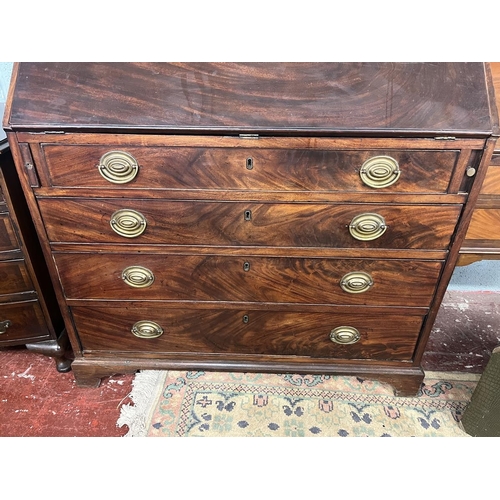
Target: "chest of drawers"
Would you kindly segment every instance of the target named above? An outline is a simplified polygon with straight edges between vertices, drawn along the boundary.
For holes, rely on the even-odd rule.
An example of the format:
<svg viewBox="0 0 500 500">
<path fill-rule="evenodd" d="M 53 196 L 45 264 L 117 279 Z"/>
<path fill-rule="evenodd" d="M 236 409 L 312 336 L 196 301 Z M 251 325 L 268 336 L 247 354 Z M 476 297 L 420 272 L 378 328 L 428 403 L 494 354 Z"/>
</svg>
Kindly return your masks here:
<svg viewBox="0 0 500 500">
<path fill-rule="evenodd" d="M 53 289 L 47 268 L 21 187 L 9 148 L 5 143 L 5 147 L 0 146 L 0 348 L 20 345 L 24 345 L 31 350 L 54 358 L 59 372 L 69 371 L 71 362 L 66 356 L 69 350 L 68 339 L 64 328 L 64 324 Z"/>
<path fill-rule="evenodd" d="M 25 63 L 16 65 L 4 123 L 51 272 L 75 354 L 73 370 L 80 386 L 95 386 L 103 376 L 142 369 L 202 369 L 308 373 L 351 374 L 392 383 L 398 394 L 416 394 L 423 377 L 420 359 L 458 255 L 499 130 L 488 66 L 477 63 L 429 64 L 293 63 L 279 64 Z"/>
</svg>

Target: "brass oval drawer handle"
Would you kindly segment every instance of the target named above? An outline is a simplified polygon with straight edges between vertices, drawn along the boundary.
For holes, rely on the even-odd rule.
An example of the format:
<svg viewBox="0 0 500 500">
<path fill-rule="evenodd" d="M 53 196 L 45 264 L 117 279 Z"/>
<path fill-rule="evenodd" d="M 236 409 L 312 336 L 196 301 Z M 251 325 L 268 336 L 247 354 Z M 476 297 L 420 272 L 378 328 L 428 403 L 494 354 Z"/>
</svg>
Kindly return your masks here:
<svg viewBox="0 0 500 500">
<path fill-rule="evenodd" d="M 330 331 L 330 340 L 335 343 L 342 344 L 353 344 L 360 340 L 361 336 L 359 332 L 356 328 L 349 326 L 340 326 Z"/>
<path fill-rule="evenodd" d="M 148 287 L 152 285 L 155 279 L 155 277 L 152 271 L 144 267 L 140 266 L 129 266 L 123 270 L 121 276 L 124 282 L 128 285 L 135 288 L 144 288 Z"/>
<path fill-rule="evenodd" d="M 384 188 L 393 185 L 400 177 L 400 171 L 398 162 L 393 158 L 389 156 L 375 156 L 364 162 L 360 171 L 360 176 L 363 183 L 368 186 L 374 188 Z"/>
<path fill-rule="evenodd" d="M 372 287 L 374 283 L 372 277 L 368 273 L 362 272 L 353 272 L 345 274 L 340 281 L 340 285 L 342 289 L 346 292 L 354 294 L 358 293 L 362 293 L 368 291 Z"/>
<path fill-rule="evenodd" d="M 112 214 L 110 222 L 111 228 L 119 235 L 124 237 L 133 238 L 141 235 L 145 231 L 147 224 L 146 218 L 141 213 L 134 210 L 126 209 L 121 209 Z"/>
<path fill-rule="evenodd" d="M 374 213 L 364 213 L 366 214 L 361 214 L 353 218 L 349 226 L 350 233 L 356 240 L 367 241 L 374 240 L 380 237 L 386 230 L 388 226 L 386 225 L 385 220 L 381 215 Z"/>
<path fill-rule="evenodd" d="M 8 328 L 12 325 L 11 321 L 9 320 L 5 320 L 0 322 L 0 335 L 6 333 Z"/>
<path fill-rule="evenodd" d="M 132 328 L 131 331 L 136 337 L 150 339 L 159 337 L 163 334 L 163 330 L 161 326 L 156 323 L 152 321 L 146 320 L 142 320 L 135 323 Z"/>
<path fill-rule="evenodd" d="M 137 176 L 139 168 L 137 161 L 133 156 L 128 153 L 121 151 L 111 151 L 104 154 L 99 161 L 98 168 L 100 174 L 109 182 L 117 184 L 124 184 L 130 182 Z"/>
</svg>

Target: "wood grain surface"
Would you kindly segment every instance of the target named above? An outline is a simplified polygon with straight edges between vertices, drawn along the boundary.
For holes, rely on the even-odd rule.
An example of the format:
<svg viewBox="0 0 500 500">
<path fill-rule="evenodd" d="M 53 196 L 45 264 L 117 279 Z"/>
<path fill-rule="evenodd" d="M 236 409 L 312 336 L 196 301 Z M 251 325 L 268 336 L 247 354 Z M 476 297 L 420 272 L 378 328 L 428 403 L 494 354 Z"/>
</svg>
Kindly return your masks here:
<svg viewBox="0 0 500 500">
<path fill-rule="evenodd" d="M 496 209 L 476 209 L 473 214 L 472 219 L 467 234 L 467 240 L 488 240 L 493 241 L 495 240 L 500 241 L 500 207 Z"/>
<path fill-rule="evenodd" d="M 58 254 L 55 260 L 66 297 L 73 299 L 95 299 L 215 301 L 270 302 L 388 306 L 429 306 L 442 265 L 440 261 L 353 259 L 305 259 L 286 257 L 227 256 L 221 255 L 156 255 L 112 253 L 108 254 Z M 126 284 L 122 278 L 122 271 L 130 266 L 143 266 L 154 275 L 154 282 L 146 288 L 136 288 Z M 341 288 L 340 284 L 345 275 L 354 272 L 368 273 L 373 280 L 373 286 L 363 293 L 348 293 Z"/>
<path fill-rule="evenodd" d="M 500 201 L 500 166 L 490 165 L 487 172 L 486 176 L 481 189 L 481 196 L 486 195 L 492 195 L 497 196 Z"/>
<path fill-rule="evenodd" d="M 7 212 L 6 214 L 0 214 L 0 252 L 7 252 L 15 250 L 19 248 L 19 245 L 16 234 L 13 227 L 12 222 Z"/>
<path fill-rule="evenodd" d="M 18 260 L 4 261 L 0 261 L 0 295 L 14 294 L 26 292 L 33 290 L 34 285 L 30 277 L 24 260 L 20 259 Z"/>
<path fill-rule="evenodd" d="M 39 199 L 39 205 L 49 238 L 53 242 L 71 242 L 167 244 L 251 246 L 360 248 L 391 248 L 442 249 L 447 248 L 461 209 L 460 205 L 430 205 L 423 207 L 416 205 L 328 204 L 299 203 L 295 204 L 173 201 L 167 200 L 67 199 L 47 199 Z M 348 227 L 356 215 L 374 212 L 384 217 L 388 228 L 378 239 L 371 241 L 359 241 L 351 236 Z M 145 233 L 135 238 L 129 238 L 118 235 L 111 228 L 110 222 L 113 213 L 121 209 L 133 209 L 142 214 L 147 222 Z M 245 214 L 251 211 L 251 220 L 245 220 Z"/>
<path fill-rule="evenodd" d="M 12 303 L 6 303 L 0 304 L 0 321 L 10 321 L 11 325 L 6 329 L 5 333 L 0 335 L 0 341 L 3 346 L 16 345 L 49 340 L 51 337 L 47 324 L 38 300 L 31 300 Z"/>
<path fill-rule="evenodd" d="M 121 307 L 73 307 L 72 312 L 81 338 L 84 351 L 94 351 L 149 352 L 159 354 L 171 352 L 194 353 L 248 354 L 322 357 L 352 359 L 410 360 L 422 322 L 422 316 L 407 316 L 366 314 L 362 312 L 345 315 L 333 313 L 303 313 L 289 312 L 184 308 L 178 309 L 146 308 L 130 308 L 125 305 Z M 343 326 L 347 323 L 359 330 L 361 338 L 357 343 L 348 345 L 335 344 L 329 338 L 331 330 L 339 326 Z M 158 323 L 165 331 L 160 337 L 153 339 L 138 338 L 131 333 L 134 322 L 145 319 Z M 247 324 L 242 319 L 245 314 L 249 317 Z"/>
<path fill-rule="evenodd" d="M 458 151 L 421 151 L 385 149 L 377 150 L 351 150 L 293 149 L 165 147 L 121 147 L 111 145 L 104 146 L 69 146 L 47 145 L 43 148 L 51 185 L 55 187 L 81 187 L 175 189 L 209 189 L 216 190 L 237 189 L 263 191 L 290 190 L 296 191 L 373 192 L 374 188 L 363 183 L 359 173 L 364 162 L 373 157 L 389 156 L 398 162 L 401 173 L 395 184 L 379 190 L 386 192 L 446 193 L 458 156 Z M 135 179 L 125 184 L 115 185 L 100 175 L 97 167 L 102 156 L 111 151 L 123 151 L 133 156 L 139 165 L 139 172 Z"/>
<path fill-rule="evenodd" d="M 21 63 L 16 74 L 16 85 L 9 108 L 11 112 L 4 124 L 8 128 L 74 129 L 99 130 L 108 129 L 190 131 L 241 133 L 287 133 L 291 132 L 368 135 L 372 133 L 389 135 L 404 131 L 416 134 L 450 133 L 459 135 L 491 133 L 492 128 L 484 67 L 481 63 L 125 63 Z"/>
</svg>

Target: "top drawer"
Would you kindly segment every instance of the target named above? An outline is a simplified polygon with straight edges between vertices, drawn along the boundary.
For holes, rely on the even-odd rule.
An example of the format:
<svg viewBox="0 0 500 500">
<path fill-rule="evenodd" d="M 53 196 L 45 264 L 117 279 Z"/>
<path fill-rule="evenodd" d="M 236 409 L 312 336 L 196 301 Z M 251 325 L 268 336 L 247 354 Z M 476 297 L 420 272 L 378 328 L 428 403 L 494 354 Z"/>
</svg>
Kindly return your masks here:
<svg viewBox="0 0 500 500">
<path fill-rule="evenodd" d="M 137 188 L 156 189 L 199 189 L 222 190 L 364 192 L 373 190 L 406 193 L 446 193 L 459 155 L 458 150 L 407 150 L 389 149 L 353 150 L 244 147 L 175 147 L 165 146 L 136 147 L 132 146 L 45 144 L 43 150 L 50 184 L 55 187 Z"/>
</svg>

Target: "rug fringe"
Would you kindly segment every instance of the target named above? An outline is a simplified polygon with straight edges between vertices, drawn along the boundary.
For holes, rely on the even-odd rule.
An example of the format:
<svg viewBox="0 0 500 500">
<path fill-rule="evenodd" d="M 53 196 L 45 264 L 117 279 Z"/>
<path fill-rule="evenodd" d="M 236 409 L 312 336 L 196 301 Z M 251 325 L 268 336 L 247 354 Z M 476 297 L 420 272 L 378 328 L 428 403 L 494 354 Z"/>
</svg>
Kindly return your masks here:
<svg viewBox="0 0 500 500">
<path fill-rule="evenodd" d="M 125 425 L 129 427 L 129 432 L 123 437 L 144 437 L 147 433 L 147 425 L 149 422 L 148 410 L 150 409 L 152 399 L 158 395 L 154 393 L 162 389 L 164 381 L 168 371 L 156 370 L 146 370 L 137 372 L 132 383 L 132 390 L 129 395 L 130 398 L 134 404 L 127 404 L 122 406 L 120 412 L 120 416 L 116 423 L 117 427 L 121 427 Z"/>
</svg>

